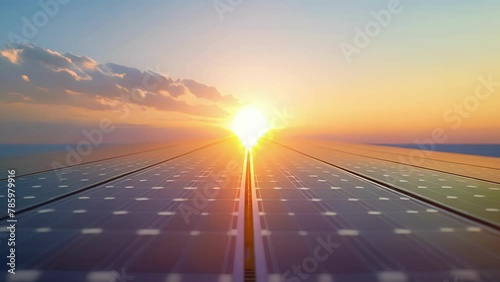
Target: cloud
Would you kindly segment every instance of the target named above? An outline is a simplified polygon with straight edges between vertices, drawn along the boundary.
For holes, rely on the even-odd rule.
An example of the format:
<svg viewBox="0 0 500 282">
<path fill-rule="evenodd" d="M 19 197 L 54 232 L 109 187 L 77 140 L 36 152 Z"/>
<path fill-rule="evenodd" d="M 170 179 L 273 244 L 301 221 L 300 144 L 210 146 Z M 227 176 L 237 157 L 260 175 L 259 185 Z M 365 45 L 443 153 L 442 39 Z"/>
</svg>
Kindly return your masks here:
<svg viewBox="0 0 500 282">
<path fill-rule="evenodd" d="M 19 60 L 18 51 L 19 50 L 10 49 L 6 49 L 8 50 L 4 50 L 0 51 L 0 55 L 1 55 L 8 59 L 11 63 L 16 64 L 17 64 Z"/>
<path fill-rule="evenodd" d="M 221 118 L 228 115 L 225 109 L 239 105 L 238 99 L 231 95 L 223 95 L 214 87 L 203 84 L 190 79 L 174 79 L 154 71 L 142 71 L 138 69 L 111 63 L 102 64 L 89 57 L 76 55 L 71 53 L 63 54 L 31 44 L 19 44 L 8 46 L 0 51 L 0 103 L 24 103 L 69 106 L 88 109 L 99 110 L 109 109 L 110 105 L 124 103 L 144 108 L 149 108 L 169 112 L 178 112 L 192 116 L 216 118 Z M 188 96 L 195 99 L 187 99 Z"/>
</svg>

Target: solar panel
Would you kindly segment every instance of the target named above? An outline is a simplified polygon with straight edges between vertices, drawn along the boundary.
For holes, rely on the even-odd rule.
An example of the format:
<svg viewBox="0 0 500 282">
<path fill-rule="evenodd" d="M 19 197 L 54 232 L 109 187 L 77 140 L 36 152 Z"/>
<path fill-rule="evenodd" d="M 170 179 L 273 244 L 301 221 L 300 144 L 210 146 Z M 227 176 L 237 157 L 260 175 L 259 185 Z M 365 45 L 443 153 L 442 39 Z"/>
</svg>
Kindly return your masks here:
<svg viewBox="0 0 500 282">
<path fill-rule="evenodd" d="M 29 166 L 29 162 L 16 169 L 16 176 L 17 187 L 23 188 L 16 191 L 16 197 L 20 199 L 17 203 L 17 211 L 32 207 L 45 202 L 64 195 L 76 192 L 81 190 L 110 180 L 165 160 L 200 147 L 200 143 L 196 142 L 142 153 L 129 156 L 119 156 L 114 158 L 58 169 L 33 174 L 23 175 L 31 171 L 27 166 Z M 0 218 L 7 216 L 7 210 L 3 209 L 0 212 Z M 0 198 L 6 198 L 7 190 L 0 191 Z M 7 180 L 1 180 L 0 184 L 3 188 L 7 186 Z M 209 142 L 202 142 L 205 145 Z"/>
<path fill-rule="evenodd" d="M 457 175 L 457 171 L 450 168 L 450 162 L 446 165 L 440 162 L 441 170 L 430 169 L 417 166 L 407 160 L 412 151 L 405 155 L 399 155 L 398 162 L 369 158 L 351 154 L 341 153 L 331 154 L 332 150 L 324 147 L 308 146 L 300 146 L 301 151 L 354 172 L 359 173 L 372 179 L 377 180 L 409 192 L 414 195 L 422 197 L 477 218 L 492 225 L 500 226 L 500 216 L 498 206 L 500 199 L 500 183 L 496 182 L 495 178 L 489 178 L 491 169 L 487 169 L 483 167 L 469 166 L 468 171 L 482 171 L 485 173 L 477 176 L 485 178 L 479 179 Z"/>
<path fill-rule="evenodd" d="M 243 155 L 236 150 L 230 153 L 226 151 L 227 145 L 216 145 L 211 148 L 199 151 L 118 179 L 22 214 L 18 216 L 17 260 L 19 261 L 17 278 L 25 281 L 120 281 L 121 275 L 133 277 L 139 281 L 164 281 L 168 279 L 215 281 L 231 281 L 234 268 L 237 229 L 236 228 L 241 170 L 231 166 L 237 161 L 241 162 Z"/>
<path fill-rule="evenodd" d="M 270 142 L 256 146 L 250 156 L 233 138 L 201 148 L 198 144 L 186 144 L 181 151 L 160 150 L 72 167 L 63 185 L 54 172 L 42 172 L 19 177 L 17 197 L 23 209 L 17 217 L 16 238 L 17 275 L 0 278 L 9 281 L 83 281 L 87 282 L 132 281 L 374 281 L 383 282 L 414 281 L 498 281 L 500 277 L 500 238 L 497 230 L 453 212 L 348 171 L 362 172 L 374 177 L 395 169 L 390 162 L 337 159 L 324 155 L 325 162 Z M 448 191 L 438 185 L 463 187 L 479 181 L 424 169 L 398 186 L 411 190 L 414 179 L 425 177 L 428 190 L 438 194 Z M 478 185 L 475 190 L 492 196 L 496 190 Z M 5 218 L 1 224 L 0 235 L 7 233 Z M 6 244 L 1 245 L 2 252 L 7 252 Z M 465 201 L 465 209 L 472 203 Z M 476 201 L 476 205 L 487 203 Z M 337 167 L 326 162 L 334 162 Z"/>
<path fill-rule="evenodd" d="M 495 232 L 475 223 L 458 217 L 445 211 L 387 189 L 323 163 L 275 145 L 267 144 L 255 153 L 256 183 L 262 232 L 260 239 L 264 242 L 269 281 L 304 281 L 447 281 L 494 281 L 500 277 L 499 262 L 500 240 Z"/>
</svg>

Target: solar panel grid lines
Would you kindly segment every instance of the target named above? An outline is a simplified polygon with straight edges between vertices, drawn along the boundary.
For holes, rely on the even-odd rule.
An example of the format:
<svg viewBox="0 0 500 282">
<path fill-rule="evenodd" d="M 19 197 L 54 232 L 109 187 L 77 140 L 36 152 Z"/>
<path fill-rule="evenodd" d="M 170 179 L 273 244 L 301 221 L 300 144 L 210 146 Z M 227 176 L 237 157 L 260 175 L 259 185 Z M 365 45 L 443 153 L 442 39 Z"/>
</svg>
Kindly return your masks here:
<svg viewBox="0 0 500 282">
<path fill-rule="evenodd" d="M 425 157 L 425 164 L 432 168 L 439 162 L 449 168 L 454 168 L 467 170 L 474 173 L 478 167 L 482 172 L 482 168 L 494 170 L 500 170 L 500 163 L 497 158 L 474 155 L 468 155 L 445 152 L 434 150 L 432 146 L 422 146 L 420 150 L 392 146 L 346 143 L 337 143 L 325 141 L 320 141 L 308 140 L 303 143 L 312 146 L 319 147 L 333 151 L 341 152 L 364 157 L 379 158 L 385 160 L 397 160 L 401 161 L 401 156 L 414 157 L 421 156 Z M 292 140 L 287 140 L 294 144 L 296 142 Z"/>
<path fill-rule="evenodd" d="M 487 186 L 494 186 L 491 184 L 483 184 L 481 189 L 483 189 L 482 193 L 489 193 L 492 200 L 486 200 L 486 207 L 479 201 L 480 204 L 476 203 L 478 194 L 469 192 L 463 183 L 454 186 L 457 196 L 450 195 L 451 192 L 444 192 L 442 186 L 451 187 L 443 184 L 440 180 L 442 176 L 439 172 L 432 173 L 432 177 L 438 181 L 430 182 L 426 179 L 424 179 L 427 185 L 432 185 L 440 189 L 421 189 L 420 187 L 428 187 L 421 184 L 418 177 L 410 181 L 394 184 L 394 177 L 387 181 L 384 174 L 376 173 L 372 173 L 357 168 L 347 164 L 339 164 L 338 159 L 331 159 L 327 158 L 325 160 L 283 145 L 280 145 L 301 153 L 315 159 L 351 173 L 379 184 L 398 191 L 398 192 L 418 198 L 423 201 L 429 201 L 438 206 L 451 212 L 458 213 L 462 216 L 468 218 L 474 217 L 474 220 L 479 221 L 491 228 L 500 229 L 500 213 L 496 212 L 495 208 L 500 200 L 499 185 L 497 190 L 488 189 Z M 475 184 L 480 185 L 477 181 L 464 178 L 470 185 Z M 398 178 L 405 177 L 397 171 L 393 173 Z M 408 185 L 411 183 L 418 183 L 420 184 Z M 463 195 L 469 195 L 468 199 Z M 460 179 L 459 176 L 454 179 Z"/>
<path fill-rule="evenodd" d="M 146 160 L 154 159 L 156 157 L 160 157 L 164 154 L 187 151 L 191 148 L 196 148 L 201 147 L 213 142 L 233 139 L 233 136 L 216 139 L 204 139 L 187 141 L 168 141 L 161 144 L 112 144 L 94 148 L 88 155 L 81 154 L 72 148 L 61 151 L 57 151 L 26 155 L 16 156 L 5 158 L 0 167 L 6 170 L 10 168 L 16 168 L 19 177 L 57 170 L 62 171 L 75 167 L 92 165 L 96 163 L 110 161 L 124 160 L 128 159 L 133 161 L 142 158 Z M 80 159 L 74 155 L 79 153 Z M 3 175 L 0 180 L 6 179 Z"/>
<path fill-rule="evenodd" d="M 370 179 L 333 166 L 330 162 L 304 155 L 301 147 L 297 152 L 266 141 L 250 151 L 244 151 L 234 138 L 152 166 L 29 210 L 19 215 L 18 244 L 19 278 L 23 281 L 92 281 L 218 281 L 375 281 L 379 282 L 412 281 L 498 281 L 500 277 L 500 236 L 496 230 L 408 194 L 387 187 Z M 250 277 L 245 266 L 244 232 L 247 215 L 252 219 L 252 227 L 255 274 Z M 454 177 L 447 178 L 437 173 L 434 178 L 424 184 L 442 193 L 450 189 L 442 186 L 454 186 Z M 390 172 L 391 167 L 357 160 L 351 162 L 339 159 L 351 168 Z M 0 231 L 4 231 L 5 226 L 2 220 Z M 244 210 L 248 202 L 252 208 Z M 400 185 L 411 185 L 410 181 Z"/>
<path fill-rule="evenodd" d="M 91 168 L 86 165 L 82 165 L 77 168 L 72 168 L 63 181 L 56 179 L 60 176 L 52 171 L 25 177 L 20 177 L 17 179 L 18 183 L 18 187 L 30 187 L 34 189 L 18 189 L 18 197 L 29 197 L 29 201 L 22 201 L 18 204 L 17 211 L 19 213 L 43 205 L 47 202 L 52 202 L 87 189 L 91 189 L 99 185 L 156 165 L 185 155 L 223 141 L 225 139 L 207 143 L 202 146 L 193 148 L 188 146 L 184 148 L 184 153 L 178 154 L 171 152 L 165 156 L 157 153 L 148 163 L 144 165 L 133 160 L 128 160 L 118 165 L 120 168 L 106 175 L 96 174 L 96 170 L 101 170 L 101 166 L 106 166 L 109 161 L 93 165 L 99 166 L 88 172 L 84 179 L 78 172 L 84 168 Z M 0 220 L 6 219 L 6 211 L 2 210 L 0 213 Z M 6 180 L 0 181 L 0 185 L 6 183 Z M 107 169 L 115 167 L 113 163 Z M 0 199 L 6 196 L 2 193 Z M 118 161 L 124 161 L 120 157 Z M 137 165 L 130 165 L 131 162 Z M 45 189 L 38 189 L 43 187 Z"/>
<path fill-rule="evenodd" d="M 450 215 L 444 211 L 393 191 L 389 191 L 360 179 L 348 179 L 348 175 L 332 167 L 305 157 L 294 157 L 291 152 L 277 153 L 278 149 L 266 145 L 267 150 L 258 155 L 256 177 L 257 186 L 262 198 L 260 208 L 262 225 L 268 231 L 263 235 L 266 246 L 267 263 L 270 273 L 270 279 L 284 279 L 285 271 L 302 266 L 301 276 L 292 276 L 299 281 L 316 281 L 320 279 L 332 279 L 336 281 L 402 281 L 454 280 L 458 269 L 473 269 L 469 272 L 463 271 L 458 273 L 473 275 L 483 281 L 496 281 L 499 274 L 494 265 L 499 262 L 491 248 L 497 249 L 499 245 L 498 233 L 479 227 L 475 223 Z M 331 234 L 341 246 L 332 255 L 326 262 L 319 262 L 315 272 L 306 272 L 316 266 L 309 258 L 310 265 L 302 265 L 303 259 L 313 257 L 311 251 L 314 247 L 314 236 Z M 310 169 L 304 169 L 304 165 L 296 166 L 295 162 L 305 164 Z M 481 259 L 476 259 L 474 254 L 480 255 Z M 308 238 L 305 242 L 297 238 Z M 470 251 L 465 253 L 461 248 Z M 324 211 L 325 205 L 329 211 Z"/>
<path fill-rule="evenodd" d="M 20 172 L 19 176 L 22 177 L 45 172 L 49 172 L 58 169 L 64 169 L 106 161 L 112 161 L 129 156 L 139 155 L 153 151 L 162 151 L 162 149 L 171 149 L 182 144 L 178 142 L 170 142 L 166 145 L 158 146 L 153 146 L 153 148 L 143 149 L 139 149 L 132 145 L 114 145 L 113 147 L 97 148 L 79 162 L 69 163 L 67 159 L 66 159 L 71 151 L 60 151 L 41 153 L 33 155 L 21 156 L 17 156 L 6 158 L 4 163 L 0 167 L 1 168 L 5 169 L 13 167 L 17 168 Z M 59 163 L 61 162 L 66 162 L 66 165 L 54 166 L 53 163 Z M 0 178 L 1 181 L 7 178 Z M 48 163 L 49 160 L 52 164 Z M 140 146 L 144 147 L 145 145 Z"/>
<path fill-rule="evenodd" d="M 294 183 L 295 188 L 299 189 L 301 194 L 303 194 L 304 198 L 309 199 L 318 199 L 318 197 L 311 192 L 311 189 L 300 189 L 306 187 L 302 187 L 299 185 L 295 185 Z M 306 232 L 308 231 L 301 230 L 297 232 L 303 236 L 308 233 Z M 360 253 L 362 259 L 363 258 L 367 258 L 361 254 L 363 253 L 359 251 L 361 250 L 358 245 L 357 252 L 358 253 Z M 286 271 L 283 274 L 284 278 L 291 274 L 289 272 L 287 275 Z M 281 169 L 285 168 L 281 165 L 282 164 L 277 163 L 279 164 L 277 166 Z M 307 277 L 307 275 L 299 275 L 299 277 Z M 323 214 L 328 214 L 328 212 L 320 212 Z M 320 203 L 319 204 L 320 206 L 324 206 Z M 294 212 L 293 216 L 297 215 Z M 345 228 L 345 225 L 340 227 Z M 348 229 L 340 229 L 343 230 L 350 230 Z M 300 179 L 298 182 L 302 182 Z M 339 246 L 339 243 L 335 245 Z M 297 267 L 293 267 L 291 268 L 295 268 Z M 276 188 L 278 187 L 273 187 Z M 285 199 L 280 199 L 283 200 Z M 326 207 L 321 207 L 324 208 Z M 329 209 L 324 209 L 327 210 Z M 345 232 L 348 233 L 350 232 Z"/>
<path fill-rule="evenodd" d="M 71 277 L 81 277 L 81 281 L 88 281 L 88 277 L 99 278 L 99 273 L 111 273 L 118 272 L 124 264 L 126 272 L 143 281 L 162 281 L 166 279 L 217 281 L 231 280 L 231 274 L 234 258 L 236 213 L 239 203 L 235 198 L 238 193 L 240 178 L 232 177 L 227 187 L 218 194 L 209 205 L 187 224 L 182 215 L 179 206 L 194 199 L 197 189 L 184 189 L 194 187 L 194 182 L 200 187 L 206 184 L 216 189 L 213 181 L 208 175 L 208 171 L 227 171 L 229 165 L 237 156 L 235 149 L 228 153 L 224 148 L 235 145 L 226 143 L 200 152 L 196 152 L 175 160 L 175 164 L 169 162 L 107 183 L 98 189 L 93 189 L 20 216 L 23 222 L 31 228 L 21 230 L 23 234 L 29 233 L 38 238 L 52 238 L 69 235 L 66 240 L 50 240 L 50 244 L 43 247 L 38 246 L 38 252 L 54 249 L 52 257 L 43 261 L 32 253 L 23 255 L 34 259 L 27 262 L 33 264 L 42 263 L 37 269 L 43 269 L 37 281 L 54 281 L 64 276 L 64 269 L 70 268 Z M 30 243 L 32 238 L 20 238 L 21 242 L 36 253 L 37 247 Z M 100 263 L 93 265 L 79 258 L 85 255 L 96 258 Z M 98 250 L 95 255 L 88 252 L 96 245 L 109 252 Z M 147 253 L 156 258 L 163 256 L 167 260 L 149 261 Z M 162 246 L 171 247 L 173 254 L 164 253 Z M 31 267 L 27 266 L 24 273 L 32 273 Z M 46 221 L 40 220 L 40 216 L 49 216 Z M 66 216 L 67 219 L 57 220 L 57 216 Z M 144 269 L 149 267 L 150 273 L 143 273 Z M 76 267 L 84 270 L 71 269 Z M 186 169 L 190 165 L 192 170 Z M 51 224 L 50 228 L 44 226 Z"/>
<path fill-rule="evenodd" d="M 47 199 L 59 196 L 64 193 L 77 191 L 86 185 L 90 186 L 103 181 L 106 181 L 113 178 L 127 173 L 131 169 L 127 163 L 119 170 L 116 170 L 110 173 L 104 175 L 92 174 L 93 176 L 86 176 L 81 174 L 77 171 L 73 174 L 68 174 L 67 177 L 74 179 L 70 181 L 63 181 L 61 182 L 55 179 L 56 178 L 54 174 L 50 173 L 38 175 L 30 178 L 24 177 L 18 178 L 19 186 L 29 188 L 19 190 L 18 197 L 21 197 L 26 200 L 28 197 L 33 200 L 28 201 L 22 201 L 19 206 L 21 209 L 27 207 L 42 203 Z M 112 169 L 114 166 L 110 166 Z"/>
<path fill-rule="evenodd" d="M 380 148 L 380 146 L 371 146 L 368 150 L 365 145 L 335 144 L 340 147 L 332 147 L 332 145 L 324 142 L 310 142 L 298 143 L 292 142 L 293 146 L 326 152 L 327 155 L 344 156 L 348 156 L 347 159 L 358 159 L 364 162 L 369 161 L 380 161 L 384 163 L 391 163 L 396 164 L 400 167 L 410 168 L 411 167 L 436 172 L 440 172 L 457 176 L 464 176 L 469 178 L 488 182 L 496 184 L 500 184 L 500 177 L 498 173 L 500 169 L 500 163 L 493 158 L 464 155 L 460 157 L 469 159 L 473 158 L 482 160 L 469 163 L 458 162 L 454 159 L 461 155 L 455 154 L 438 153 L 446 155 L 444 156 L 440 155 L 440 159 L 433 159 L 431 156 L 437 152 L 431 151 L 424 151 L 405 149 Z M 385 151 L 378 151 L 383 149 Z M 445 156 L 448 156 L 446 160 Z"/>
</svg>

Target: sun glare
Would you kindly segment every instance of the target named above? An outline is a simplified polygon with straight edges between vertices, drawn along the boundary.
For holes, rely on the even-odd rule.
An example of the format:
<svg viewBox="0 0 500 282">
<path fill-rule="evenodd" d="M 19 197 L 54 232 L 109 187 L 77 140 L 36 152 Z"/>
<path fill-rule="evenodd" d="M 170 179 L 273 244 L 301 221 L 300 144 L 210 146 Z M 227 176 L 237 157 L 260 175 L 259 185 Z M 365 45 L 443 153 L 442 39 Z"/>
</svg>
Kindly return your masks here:
<svg viewBox="0 0 500 282">
<path fill-rule="evenodd" d="M 258 109 L 253 107 L 245 107 L 238 112 L 233 121 L 231 126 L 231 130 L 237 135 L 243 144 L 246 148 L 250 148 L 256 145 L 258 141 L 269 129 L 269 125 L 266 118 L 262 112 Z"/>
</svg>

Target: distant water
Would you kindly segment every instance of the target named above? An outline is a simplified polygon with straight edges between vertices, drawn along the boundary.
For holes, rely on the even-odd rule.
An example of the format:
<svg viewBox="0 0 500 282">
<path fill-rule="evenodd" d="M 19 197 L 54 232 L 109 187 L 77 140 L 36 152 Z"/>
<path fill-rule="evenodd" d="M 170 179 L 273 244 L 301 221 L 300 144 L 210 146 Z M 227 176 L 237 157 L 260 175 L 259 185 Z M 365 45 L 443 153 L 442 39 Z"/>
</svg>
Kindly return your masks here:
<svg viewBox="0 0 500 282">
<path fill-rule="evenodd" d="M 500 144 L 436 144 L 434 151 L 453 153 L 457 153 L 464 154 L 485 156 L 492 157 L 500 157 Z M 374 144 L 377 145 L 390 146 L 395 147 L 399 147 L 411 149 L 420 149 L 419 145 L 413 144 Z"/>
<path fill-rule="evenodd" d="M 23 156 L 35 154 L 53 152 L 62 151 L 66 151 L 66 146 L 70 145 L 73 149 L 75 146 L 75 144 L 0 144 L 0 157 L 8 157 Z M 100 146 L 106 146 L 105 144 Z"/>
</svg>

